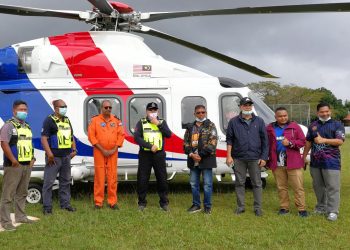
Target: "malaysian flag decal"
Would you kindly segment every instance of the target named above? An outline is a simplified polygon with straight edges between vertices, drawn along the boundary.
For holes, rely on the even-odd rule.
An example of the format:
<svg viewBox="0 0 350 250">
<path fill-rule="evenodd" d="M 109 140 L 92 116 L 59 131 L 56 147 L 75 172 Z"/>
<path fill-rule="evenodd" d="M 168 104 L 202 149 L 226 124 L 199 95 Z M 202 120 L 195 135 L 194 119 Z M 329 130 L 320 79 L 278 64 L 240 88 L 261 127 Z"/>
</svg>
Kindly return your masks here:
<svg viewBox="0 0 350 250">
<path fill-rule="evenodd" d="M 150 77 L 150 76 L 152 72 L 152 65 L 133 65 L 133 76 L 136 77 L 144 77 L 142 76 Z"/>
</svg>

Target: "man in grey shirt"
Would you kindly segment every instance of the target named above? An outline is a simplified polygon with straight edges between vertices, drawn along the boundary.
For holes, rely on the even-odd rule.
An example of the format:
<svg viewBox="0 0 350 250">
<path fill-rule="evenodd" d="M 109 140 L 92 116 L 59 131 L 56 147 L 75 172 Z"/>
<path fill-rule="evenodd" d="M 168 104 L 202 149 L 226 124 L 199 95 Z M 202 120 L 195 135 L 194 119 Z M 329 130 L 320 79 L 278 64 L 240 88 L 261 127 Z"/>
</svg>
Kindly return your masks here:
<svg viewBox="0 0 350 250">
<path fill-rule="evenodd" d="M 0 135 L 1 147 L 4 153 L 4 174 L 2 184 L 2 191 L 0 209 L 0 218 L 1 226 L 7 231 L 12 231 L 16 230 L 12 222 L 10 215 L 12 208 L 12 204 L 14 201 L 15 215 L 15 219 L 17 223 L 32 223 L 33 221 L 27 218 L 25 211 L 25 206 L 29 181 L 30 181 L 31 169 L 35 161 L 34 154 L 34 150 L 32 142 L 32 133 L 29 124 L 25 122 L 28 110 L 26 102 L 18 100 L 13 103 L 13 117 L 4 124 L 0 131 Z"/>
</svg>

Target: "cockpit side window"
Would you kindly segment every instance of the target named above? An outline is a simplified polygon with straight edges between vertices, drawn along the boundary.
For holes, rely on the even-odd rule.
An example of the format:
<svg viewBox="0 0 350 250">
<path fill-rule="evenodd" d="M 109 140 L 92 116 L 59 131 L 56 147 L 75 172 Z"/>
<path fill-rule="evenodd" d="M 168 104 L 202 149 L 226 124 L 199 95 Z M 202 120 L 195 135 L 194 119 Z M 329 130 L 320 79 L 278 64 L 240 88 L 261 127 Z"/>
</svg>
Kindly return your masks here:
<svg viewBox="0 0 350 250">
<path fill-rule="evenodd" d="M 194 120 L 194 109 L 196 105 L 204 105 L 206 108 L 206 100 L 204 97 L 198 96 L 187 96 L 182 99 L 181 106 L 181 116 L 182 128 L 185 129 L 187 124 L 193 122 Z"/>
<path fill-rule="evenodd" d="M 220 106 L 221 113 L 220 117 L 221 117 L 220 121 L 220 125 L 222 130 L 224 134 L 226 134 L 227 128 L 229 121 L 240 113 L 239 103 L 240 99 L 240 96 L 233 94 L 226 94 L 221 96 L 220 101 Z"/>
<path fill-rule="evenodd" d="M 32 72 L 32 53 L 34 48 L 33 46 L 29 46 L 27 47 L 20 47 L 18 50 L 18 72 L 21 73 L 27 73 L 27 74 Z"/>
</svg>

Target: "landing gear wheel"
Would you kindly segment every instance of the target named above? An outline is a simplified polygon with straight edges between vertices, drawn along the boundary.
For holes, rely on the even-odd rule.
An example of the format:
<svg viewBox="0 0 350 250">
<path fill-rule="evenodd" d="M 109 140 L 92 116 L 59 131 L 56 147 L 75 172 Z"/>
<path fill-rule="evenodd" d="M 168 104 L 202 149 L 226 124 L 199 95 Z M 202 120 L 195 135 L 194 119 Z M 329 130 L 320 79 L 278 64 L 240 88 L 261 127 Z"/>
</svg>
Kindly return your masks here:
<svg viewBox="0 0 350 250">
<path fill-rule="evenodd" d="M 42 201 L 42 186 L 40 184 L 34 183 L 30 183 L 28 189 L 28 194 L 26 199 L 28 203 L 32 204 L 36 204 Z"/>
</svg>

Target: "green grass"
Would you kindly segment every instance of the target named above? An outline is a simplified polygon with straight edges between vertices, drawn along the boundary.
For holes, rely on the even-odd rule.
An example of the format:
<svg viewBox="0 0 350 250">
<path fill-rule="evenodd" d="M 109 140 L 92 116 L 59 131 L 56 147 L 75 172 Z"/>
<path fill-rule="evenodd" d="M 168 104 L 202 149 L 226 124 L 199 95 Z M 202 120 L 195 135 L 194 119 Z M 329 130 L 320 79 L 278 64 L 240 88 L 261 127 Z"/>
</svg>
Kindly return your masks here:
<svg viewBox="0 0 350 250">
<path fill-rule="evenodd" d="M 119 199 L 120 211 L 112 211 L 106 208 L 99 211 L 93 210 L 92 186 L 87 184 L 74 186 L 72 204 L 79 210 L 75 213 L 69 213 L 58 209 L 57 198 L 55 201 L 54 216 L 43 217 L 40 205 L 27 205 L 28 214 L 42 218 L 39 222 L 33 225 L 21 225 L 16 232 L 6 232 L 0 233 L 0 249 L 145 249 L 316 249 L 349 249 L 350 245 L 350 154 L 350 137 L 342 148 L 343 163 L 340 216 L 337 222 L 329 222 L 322 216 L 311 216 L 307 218 L 298 218 L 296 208 L 291 205 L 291 214 L 286 216 L 278 216 L 276 213 L 278 209 L 278 201 L 273 178 L 269 176 L 267 186 L 263 193 L 263 204 L 264 216 L 260 218 L 255 217 L 252 210 L 253 199 L 251 189 L 246 192 L 246 213 L 239 216 L 234 215 L 235 201 L 234 189 L 232 184 L 215 184 L 213 198 L 213 212 L 211 216 L 200 213 L 191 215 L 186 213 L 186 209 L 191 205 L 191 195 L 187 177 L 182 177 L 170 183 L 170 200 L 171 212 L 165 213 L 158 208 L 158 197 L 155 191 L 155 183 L 151 187 L 151 192 L 148 198 L 148 207 L 144 213 L 137 211 L 136 183 L 120 183 L 119 188 Z M 308 208 L 311 212 L 315 203 L 315 198 L 312 190 L 310 174 L 306 170 L 305 175 L 306 201 Z"/>
</svg>

